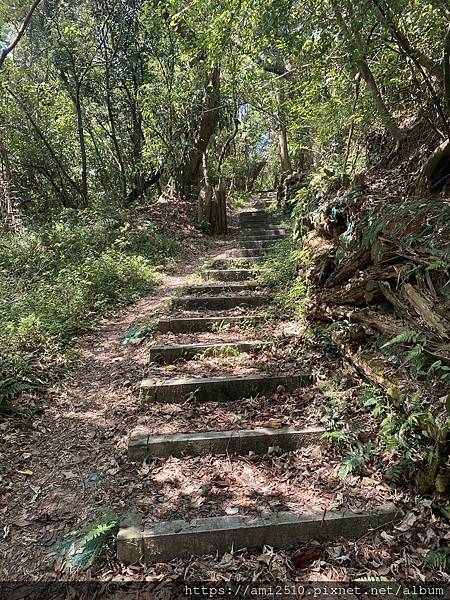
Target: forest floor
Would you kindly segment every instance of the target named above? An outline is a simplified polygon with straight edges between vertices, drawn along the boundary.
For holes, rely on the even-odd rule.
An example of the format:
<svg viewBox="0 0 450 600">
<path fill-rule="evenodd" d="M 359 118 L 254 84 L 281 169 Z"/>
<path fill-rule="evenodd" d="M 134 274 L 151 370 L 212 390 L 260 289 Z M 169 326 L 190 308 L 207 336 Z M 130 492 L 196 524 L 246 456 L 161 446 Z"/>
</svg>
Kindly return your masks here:
<svg viewBox="0 0 450 600">
<path fill-rule="evenodd" d="M 159 433 L 187 431 L 194 420 L 197 430 L 220 430 L 262 426 L 315 425 L 342 400 L 357 419 L 365 421 L 366 441 L 374 425 L 356 402 L 362 384 L 335 353 L 326 350 L 302 324 L 286 316 L 251 334 L 253 339 L 270 337 L 276 344 L 252 361 L 245 353 L 236 359 L 204 358 L 200 366 L 191 360 L 184 374 L 195 375 L 196 369 L 209 376 L 222 372 L 237 374 L 276 369 L 279 364 L 286 371 L 300 367 L 312 373 L 314 382 L 308 387 L 289 394 L 281 390 L 271 396 L 224 404 L 160 405 L 144 409 L 138 400 L 139 383 L 148 370 L 149 341 L 127 347 L 122 343 L 127 332 L 138 323 L 164 313 L 169 299 L 189 283 L 197 283 L 197 274 L 204 262 L 233 246 L 233 238 L 210 241 L 206 252 L 181 258 L 175 269 L 153 292 L 122 313 L 107 319 L 93 332 L 79 339 L 80 363 L 74 374 L 64 386 L 51 392 L 44 413 L 34 415 L 31 422 L 12 428 L 6 420 L 0 424 L 3 441 L 0 481 L 4 491 L 0 503 L 0 579 L 27 581 L 69 579 L 112 581 L 147 581 L 156 589 L 181 578 L 189 581 L 238 579 L 256 581 L 346 580 L 361 577 L 405 578 L 420 581 L 437 575 L 426 562 L 427 554 L 449 536 L 449 529 L 433 508 L 432 500 L 416 496 L 407 482 L 401 487 L 389 485 L 381 468 L 341 480 L 338 476 L 341 457 L 332 446 L 326 448 L 320 441 L 292 453 L 241 458 L 198 457 L 129 464 L 126 455 L 127 436 L 136 425 L 144 425 Z M 311 554 L 299 548 L 283 552 L 266 547 L 256 552 L 250 550 L 158 564 L 125 566 L 115 561 L 113 550 L 83 574 L 64 572 L 64 560 L 58 552 L 58 543 L 70 532 L 98 519 L 99 511 L 107 509 L 120 516 L 135 505 L 152 519 L 176 518 L 181 515 L 222 514 L 232 507 L 247 513 L 256 510 L 255 489 L 258 502 L 266 511 L 311 505 L 321 510 L 345 506 L 357 511 L 392 500 L 403 514 L 400 522 L 373 531 L 356 541 L 337 540 L 316 547 Z M 346 392 L 330 391 L 330 381 L 348 381 Z M 167 367 L 155 369 L 152 374 L 159 377 L 172 373 Z M 228 339 L 231 332 L 224 331 L 214 336 L 215 341 Z M 158 341 L 174 341 L 170 334 L 160 337 Z"/>
</svg>

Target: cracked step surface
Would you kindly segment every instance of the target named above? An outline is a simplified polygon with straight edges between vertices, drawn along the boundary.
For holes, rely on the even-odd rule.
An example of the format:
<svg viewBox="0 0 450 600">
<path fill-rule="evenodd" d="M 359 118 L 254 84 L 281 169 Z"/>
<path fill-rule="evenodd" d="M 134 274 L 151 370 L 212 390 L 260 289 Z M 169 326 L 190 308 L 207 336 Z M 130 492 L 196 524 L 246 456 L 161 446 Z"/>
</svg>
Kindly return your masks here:
<svg viewBox="0 0 450 600">
<path fill-rule="evenodd" d="M 262 258 L 267 256 L 267 251 L 263 248 L 234 248 L 224 252 L 221 256 L 228 258 L 237 258 L 258 257 Z"/>
<path fill-rule="evenodd" d="M 283 230 L 279 230 L 275 231 L 271 230 L 246 230 L 240 232 L 239 239 L 241 240 L 250 241 L 259 240 L 276 239 L 280 239 L 286 237 L 286 232 Z"/>
<path fill-rule="evenodd" d="M 170 403 L 177 403 L 191 399 L 199 402 L 216 401 L 214 402 L 229 401 L 253 396 L 259 393 L 267 395 L 274 392 L 280 387 L 288 391 L 311 384 L 311 375 L 302 373 L 295 375 L 258 375 L 236 376 L 184 379 L 173 379 L 169 381 L 158 381 L 154 379 L 145 379 L 141 382 L 140 393 L 142 401 L 149 403 L 155 402 Z"/>
<path fill-rule="evenodd" d="M 243 266 L 256 264 L 264 262 L 266 260 L 266 256 L 263 254 L 259 254 L 261 255 L 256 256 L 236 258 L 232 257 L 226 257 L 213 259 L 211 262 L 212 266 L 229 265 Z"/>
<path fill-rule="evenodd" d="M 273 247 L 276 240 L 274 239 L 267 239 L 263 240 L 253 240 L 247 241 L 243 240 L 239 241 L 239 246 L 246 249 L 258 249 L 269 250 Z"/>
</svg>

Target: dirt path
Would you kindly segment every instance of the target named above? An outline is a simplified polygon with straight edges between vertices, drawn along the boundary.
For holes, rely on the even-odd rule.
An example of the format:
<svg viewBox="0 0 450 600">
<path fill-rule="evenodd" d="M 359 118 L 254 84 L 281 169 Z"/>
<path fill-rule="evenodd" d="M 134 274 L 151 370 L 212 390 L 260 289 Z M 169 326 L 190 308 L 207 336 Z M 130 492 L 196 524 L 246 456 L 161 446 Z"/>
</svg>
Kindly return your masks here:
<svg viewBox="0 0 450 600">
<path fill-rule="evenodd" d="M 170 298 L 191 281 L 195 281 L 195 274 L 204 262 L 231 246 L 231 239 L 210 241 L 207 251 L 181 258 L 174 274 L 163 276 L 163 281 L 154 291 L 124 312 L 105 320 L 96 331 L 79 339 L 80 365 L 67 387 L 53 393 L 43 416 L 35 416 L 30 426 L 19 430 L 10 430 L 7 420 L 1 424 L 3 441 L 2 447 L 0 481 L 3 491 L 0 501 L 2 532 L 0 536 L 0 580 L 55 577 L 54 557 L 48 555 L 51 544 L 84 522 L 95 519 L 99 509 L 107 507 L 120 514 L 127 509 L 136 485 L 133 469 L 124 458 L 127 432 L 137 423 L 140 408 L 135 396 L 149 358 L 146 344 L 126 347 L 122 344 L 125 334 L 132 326 L 158 314 Z"/>
<path fill-rule="evenodd" d="M 341 457 L 318 443 L 288 454 L 259 457 L 186 457 L 134 464 L 126 459 L 126 445 L 129 432 L 138 425 L 150 427 L 155 433 L 234 429 L 263 426 L 276 428 L 286 425 L 316 425 L 329 398 L 318 385 L 344 368 L 335 355 L 329 356 L 319 346 L 299 340 L 300 324 L 283 320 L 253 331 L 227 330 L 213 334 L 182 335 L 184 342 L 249 339 L 273 340 L 269 350 L 259 352 L 256 360 L 246 354 L 227 358 L 208 357 L 177 366 L 177 373 L 188 376 L 220 373 L 244 374 L 250 372 L 305 369 L 312 374 L 315 383 L 291 394 L 279 389 L 276 394 L 229 403 L 213 402 L 142 407 L 138 400 L 139 383 L 148 372 L 148 345 L 155 342 L 176 343 L 181 336 L 164 333 L 143 344 L 127 347 L 122 344 L 126 331 L 135 324 L 162 313 L 168 300 L 195 279 L 202 263 L 233 246 L 233 239 L 211 242 L 205 254 L 186 257 L 154 292 L 123 313 L 105 320 L 98 329 L 78 342 L 82 361 L 71 382 L 52 397 L 45 414 L 35 417 L 29 428 L 11 431 L 4 422 L 1 481 L 0 580 L 51 580 L 60 578 L 62 565 L 54 545 L 69 532 L 97 519 L 100 509 L 109 509 L 120 515 L 136 507 L 150 520 L 192 516 L 276 511 L 281 509 L 300 510 L 313 506 L 319 510 L 349 507 L 357 511 L 392 499 L 405 515 L 399 529 L 389 526 L 370 533 L 352 543 L 339 539 L 319 547 L 277 552 L 270 548 L 169 562 L 164 564 L 123 566 L 112 557 L 84 573 L 82 578 L 108 581 L 137 580 L 150 582 L 155 589 L 181 577 L 191 581 L 227 578 L 254 580 L 339 580 L 361 576 L 404 576 L 415 578 L 427 569 L 423 564 L 428 551 L 448 535 L 448 529 L 433 512 L 431 501 L 418 499 L 403 490 L 386 485 L 381 471 L 340 481 L 338 474 Z M 151 375 L 163 379 L 174 375 L 173 366 L 152 367 Z"/>
</svg>

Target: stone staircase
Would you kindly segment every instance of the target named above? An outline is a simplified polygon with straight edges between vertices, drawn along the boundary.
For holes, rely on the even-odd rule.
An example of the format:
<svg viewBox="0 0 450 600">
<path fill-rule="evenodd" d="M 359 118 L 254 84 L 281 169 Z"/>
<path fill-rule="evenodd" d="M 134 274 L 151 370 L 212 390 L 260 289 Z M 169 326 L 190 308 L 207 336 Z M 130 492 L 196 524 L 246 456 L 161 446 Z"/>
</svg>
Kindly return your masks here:
<svg viewBox="0 0 450 600">
<path fill-rule="evenodd" d="M 240 399 L 276 394 L 277 390 L 290 391 L 311 384 L 311 376 L 307 373 L 293 373 L 230 375 L 207 377 L 180 377 L 176 366 L 203 356 L 229 352 L 234 356 L 242 353 L 257 354 L 269 340 L 253 339 L 251 328 L 264 321 L 264 310 L 273 300 L 273 296 L 257 283 L 258 263 L 264 261 L 274 242 L 288 233 L 266 209 L 273 197 L 265 195 L 258 198 L 252 208 L 239 214 L 239 234 L 235 247 L 219 257 L 200 274 L 206 284 L 188 286 L 179 297 L 173 299 L 171 310 L 182 314 L 158 320 L 157 332 L 161 334 L 212 334 L 224 327 L 243 327 L 248 333 L 248 339 L 202 341 L 176 344 L 156 343 L 150 348 L 150 361 L 160 365 L 175 364 L 172 378 L 159 380 L 150 376 L 142 381 L 140 390 L 141 402 L 150 409 L 157 403 L 174 404 L 184 407 L 194 403 L 232 403 Z M 198 555 L 222 553 L 248 547 L 269 545 L 284 548 L 303 542 L 344 537 L 358 538 L 372 528 L 394 520 L 396 510 L 392 504 L 385 504 L 366 512 L 353 512 L 347 509 L 319 511 L 313 507 L 307 511 L 284 511 L 242 515 L 228 514 L 152 522 L 147 522 L 140 512 L 132 509 L 123 520 L 117 538 L 117 558 L 125 563 L 166 561 Z M 321 428 L 274 427 L 218 431 L 197 431 L 194 423 L 191 432 L 157 435 L 149 429 L 138 427 L 129 435 L 128 458 L 133 462 L 155 459 L 168 460 L 172 457 L 227 456 L 265 455 L 270 447 L 289 452 L 318 441 L 323 432 Z M 237 308 L 242 311 L 239 315 L 226 313 Z"/>
</svg>

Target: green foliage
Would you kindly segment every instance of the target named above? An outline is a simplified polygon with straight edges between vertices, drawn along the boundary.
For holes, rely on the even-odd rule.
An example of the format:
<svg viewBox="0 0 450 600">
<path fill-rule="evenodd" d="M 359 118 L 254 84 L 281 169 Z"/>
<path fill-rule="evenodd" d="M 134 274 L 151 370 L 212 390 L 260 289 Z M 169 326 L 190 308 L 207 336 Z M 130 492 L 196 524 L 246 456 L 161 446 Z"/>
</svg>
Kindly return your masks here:
<svg viewBox="0 0 450 600">
<path fill-rule="evenodd" d="M 402 397 L 396 400 L 386 397 L 379 389 L 369 386 L 365 386 L 361 399 L 363 406 L 371 409 L 373 416 L 379 424 L 379 433 L 381 448 L 396 454 L 399 458 L 398 463 L 390 467 L 390 473 L 392 480 L 399 480 L 404 469 L 411 466 L 418 470 L 425 464 L 424 472 L 433 483 L 439 464 L 439 454 L 442 446 L 445 442 L 448 430 L 448 422 L 436 416 L 432 410 L 426 407 L 425 402 L 419 391 L 406 400 Z"/>
<path fill-rule="evenodd" d="M 155 333 L 156 327 L 156 323 L 140 323 L 130 328 L 126 333 L 123 340 L 122 344 L 125 346 L 129 346 L 141 343 L 141 342 Z"/>
<path fill-rule="evenodd" d="M 264 270 L 258 277 L 258 281 L 277 291 L 277 303 L 285 310 L 294 310 L 300 317 L 306 299 L 307 289 L 303 277 L 297 273 L 301 265 L 306 263 L 307 259 L 307 255 L 299 246 L 298 242 L 294 241 L 293 237 L 289 236 L 276 242 L 270 252 L 267 259 L 263 265 Z"/>
<path fill-rule="evenodd" d="M 414 343 L 421 342 L 425 342 L 426 340 L 424 335 L 418 332 L 410 330 L 405 330 L 405 331 L 391 339 L 381 347 L 384 348 L 397 344 Z"/>
<path fill-rule="evenodd" d="M 113 536 L 117 532 L 119 524 L 117 516 L 108 509 L 102 509 L 99 520 L 79 530 L 74 531 L 67 535 L 64 540 L 56 544 L 55 552 L 63 558 L 64 570 L 67 572 L 77 571 L 89 568 L 102 553 Z"/>
<path fill-rule="evenodd" d="M 350 473 L 359 472 L 368 463 L 373 453 L 373 449 L 371 443 L 363 445 L 358 438 L 361 428 L 353 427 L 343 420 L 334 420 L 334 426 L 340 428 L 333 431 L 329 431 L 323 434 L 324 439 L 331 441 L 336 442 L 344 455 L 341 461 L 339 472 L 340 479 L 345 479 Z"/>
<path fill-rule="evenodd" d="M 159 281 L 154 265 L 161 265 L 175 250 L 174 243 L 157 234 L 149 223 L 142 222 L 130 223 L 119 222 L 117 227 L 111 228 L 109 223 L 96 222 L 86 223 L 73 216 L 69 219 L 23 230 L 19 233 L 7 233 L 0 242 L 0 312 L 2 347 L 2 373 L 0 381 L 1 396 L 5 399 L 10 398 L 22 390 L 35 388 L 34 378 L 30 377 L 31 368 L 22 369 L 30 362 L 25 356 L 38 354 L 49 357 L 62 352 L 69 346 L 74 336 L 91 328 L 99 317 L 111 309 L 122 306 L 135 300 Z"/>
<path fill-rule="evenodd" d="M 0 355 L 0 412 L 14 412 L 14 407 L 9 403 L 13 398 L 24 391 L 33 391 L 42 388 L 42 382 L 38 377 L 28 361 L 23 357 L 11 355 Z"/>
<path fill-rule="evenodd" d="M 443 546 L 429 552 L 426 557 L 426 561 L 434 570 L 439 571 L 446 573 L 450 573 L 450 548 L 446 546 Z"/>
</svg>

